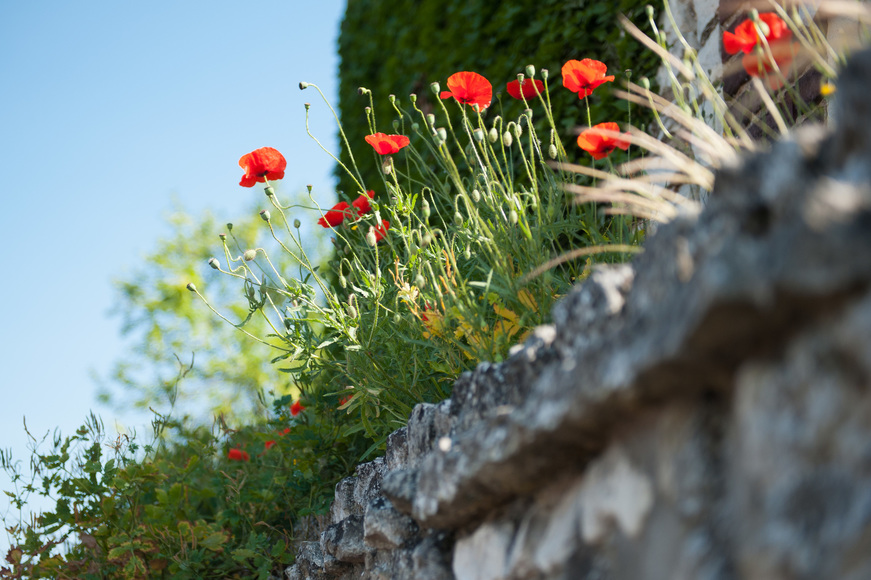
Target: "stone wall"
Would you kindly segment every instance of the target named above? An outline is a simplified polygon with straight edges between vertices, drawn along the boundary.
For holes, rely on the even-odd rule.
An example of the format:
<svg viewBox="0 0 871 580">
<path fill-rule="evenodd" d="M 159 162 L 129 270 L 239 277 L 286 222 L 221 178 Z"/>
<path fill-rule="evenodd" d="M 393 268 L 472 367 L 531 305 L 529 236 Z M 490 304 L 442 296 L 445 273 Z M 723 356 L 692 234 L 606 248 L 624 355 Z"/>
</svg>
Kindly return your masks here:
<svg viewBox="0 0 871 580">
<path fill-rule="evenodd" d="M 697 217 L 683 216 L 660 228 L 632 264 L 600 268 L 553 309 L 553 324 L 541 327 L 502 364 L 483 363 L 457 381 L 450 400 L 416 406 L 407 426 L 390 435 L 385 456 L 358 467 L 356 476 L 338 483 L 328 525 L 317 542 L 304 542 L 288 578 L 329 579 L 732 579 L 871 579 L 871 100 L 871 52 L 855 57 L 839 83 L 840 124 L 831 130 L 809 127 L 735 167 L 720 171 L 708 207 Z"/>
</svg>

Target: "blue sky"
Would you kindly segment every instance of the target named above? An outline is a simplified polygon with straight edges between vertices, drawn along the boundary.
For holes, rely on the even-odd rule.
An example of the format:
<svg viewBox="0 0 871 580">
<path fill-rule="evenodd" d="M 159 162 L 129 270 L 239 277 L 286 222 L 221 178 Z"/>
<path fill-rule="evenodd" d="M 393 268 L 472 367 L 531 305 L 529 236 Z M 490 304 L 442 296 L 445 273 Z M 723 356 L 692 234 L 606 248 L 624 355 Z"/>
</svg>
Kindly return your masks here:
<svg viewBox="0 0 871 580">
<path fill-rule="evenodd" d="M 4 267 L 0 276 L 0 377 L 0 447 L 27 463 L 29 455 L 21 417 L 35 435 L 57 428 L 69 435 L 93 408 L 111 428 L 115 419 L 127 424 L 134 420 L 98 406 L 92 373 L 106 375 L 113 361 L 123 356 L 118 320 L 107 316 L 113 299 L 112 280 L 123 277 L 168 231 L 163 219 L 177 198 L 192 214 L 208 209 L 232 222 L 263 191 L 240 188 L 239 156 L 261 146 L 275 146 L 289 159 L 283 190 L 296 191 L 312 183 L 323 206 L 333 203 L 332 161 L 305 133 L 304 102 L 312 102 L 311 129 L 331 151 L 337 150 L 332 115 L 313 90 L 299 91 L 300 80 L 318 84 L 335 104 L 337 83 L 336 40 L 345 2 L 251 1 L 247 2 L 159 0 L 144 2 L 38 0 L 0 3 L 0 173 L 3 177 L 0 231 L 5 241 Z M 0 556 L 5 555 L 6 534 L 0 534 Z M 0 490 L 9 489 L 9 482 L 0 473 Z M 5 496 L 0 495 L 0 514 L 6 510 Z"/>
</svg>

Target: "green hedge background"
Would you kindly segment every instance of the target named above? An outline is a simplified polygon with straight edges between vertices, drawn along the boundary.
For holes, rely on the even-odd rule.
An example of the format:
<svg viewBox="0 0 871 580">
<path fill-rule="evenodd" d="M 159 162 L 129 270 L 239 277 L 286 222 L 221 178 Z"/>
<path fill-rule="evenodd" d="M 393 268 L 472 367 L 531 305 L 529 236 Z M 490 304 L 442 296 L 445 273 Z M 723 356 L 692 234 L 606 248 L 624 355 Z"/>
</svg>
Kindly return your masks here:
<svg viewBox="0 0 871 580">
<path fill-rule="evenodd" d="M 575 144 L 577 126 L 587 124 L 583 101 L 562 86 L 560 70 L 566 60 L 591 58 L 605 62 L 617 81 L 601 86 L 590 98 L 593 124 L 608 121 L 627 122 L 627 103 L 611 96 L 611 91 L 625 79 L 627 68 L 636 82 L 643 76 L 653 77 L 659 60 L 623 31 L 616 18 L 622 12 L 644 31 L 649 32 L 645 8 L 648 2 L 637 0 L 522 0 L 507 2 L 488 0 L 349 0 L 339 37 L 340 79 L 338 108 L 346 134 L 357 155 L 364 182 L 370 190 L 382 182 L 378 166 L 359 154 L 368 148 L 363 137 L 369 133 L 365 111 L 369 99 L 357 93 L 360 86 L 372 89 L 379 132 L 393 133 L 392 120 L 396 117 L 387 96 L 394 93 L 404 107 L 410 107 L 409 92 L 418 94 L 418 106 L 428 113 L 434 98 L 429 84 L 437 80 L 445 91 L 447 76 L 465 69 L 483 74 L 494 86 L 494 100 L 485 117 L 488 121 L 498 114 L 508 121 L 520 115 L 524 105 L 505 94 L 505 84 L 532 63 L 538 70 L 549 68 L 549 85 L 554 114 L 565 149 L 580 160 L 585 154 Z M 352 199 L 357 193 L 352 181 L 338 169 L 340 199 Z M 645 111 L 633 106 L 631 123 L 644 126 Z M 549 134 L 544 129 L 544 115 L 538 115 L 539 139 L 546 140 Z M 348 164 L 348 152 L 343 150 L 339 159 Z"/>
</svg>

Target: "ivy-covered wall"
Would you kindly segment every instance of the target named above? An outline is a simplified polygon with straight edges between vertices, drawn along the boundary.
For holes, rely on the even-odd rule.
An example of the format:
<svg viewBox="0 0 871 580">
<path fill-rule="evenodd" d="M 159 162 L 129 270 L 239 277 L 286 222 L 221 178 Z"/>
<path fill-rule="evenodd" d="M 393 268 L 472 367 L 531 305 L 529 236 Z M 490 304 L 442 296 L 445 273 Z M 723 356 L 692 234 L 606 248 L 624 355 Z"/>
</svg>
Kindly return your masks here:
<svg viewBox="0 0 871 580">
<path fill-rule="evenodd" d="M 407 107 L 410 93 L 418 94 L 418 106 L 426 112 L 432 107 L 431 82 L 438 81 L 444 91 L 447 77 L 458 70 L 476 71 L 491 80 L 494 88 L 494 104 L 486 111 L 485 120 L 501 114 L 508 121 L 521 114 L 524 105 L 505 94 L 505 83 L 514 79 L 529 64 L 548 69 L 551 100 L 562 140 L 570 156 L 583 154 L 576 146 L 574 127 L 587 123 L 583 101 L 562 86 L 560 68 L 569 59 L 591 58 L 605 62 L 618 81 L 601 86 L 590 99 L 593 123 L 609 121 L 627 122 L 627 103 L 610 96 L 630 69 L 632 80 L 654 76 L 658 60 L 623 31 L 615 17 L 621 12 L 647 32 L 646 0 L 515 0 L 509 3 L 490 0 L 349 0 L 339 39 L 340 72 L 339 111 L 348 139 L 356 151 L 365 151 L 364 136 L 369 133 L 365 111 L 369 98 L 359 95 L 359 86 L 372 90 L 379 132 L 391 133 L 395 115 L 387 97 L 392 93 Z M 360 163 L 360 169 L 368 189 L 381 181 L 376 163 Z M 340 172 L 339 188 L 347 199 L 357 194 L 352 181 Z M 643 111 L 633 106 L 632 120 L 635 125 Z M 341 152 L 341 161 L 349 163 L 347 151 Z M 545 140 L 548 132 L 540 132 L 539 137 Z"/>
</svg>

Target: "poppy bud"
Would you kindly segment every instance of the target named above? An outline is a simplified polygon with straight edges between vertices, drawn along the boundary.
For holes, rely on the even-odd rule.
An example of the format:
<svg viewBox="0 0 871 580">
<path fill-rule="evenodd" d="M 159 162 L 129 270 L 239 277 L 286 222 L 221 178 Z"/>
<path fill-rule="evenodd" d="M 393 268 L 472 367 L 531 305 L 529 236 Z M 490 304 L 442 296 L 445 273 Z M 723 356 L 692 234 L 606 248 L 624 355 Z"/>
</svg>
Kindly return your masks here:
<svg viewBox="0 0 871 580">
<path fill-rule="evenodd" d="M 653 19 L 654 15 L 654 10 L 653 6 L 649 4 L 645 6 L 645 10 L 647 15 L 649 19 Z"/>
<path fill-rule="evenodd" d="M 411 126 L 412 130 L 416 132 L 419 130 L 419 125 L 417 122 L 413 122 Z"/>
<path fill-rule="evenodd" d="M 437 133 L 439 137 L 442 141 L 446 141 L 446 129 L 442 127 L 437 129 Z"/>
<path fill-rule="evenodd" d="M 484 133 L 482 129 L 478 128 L 473 131 L 473 136 L 476 142 L 482 142 L 484 139 Z"/>
<path fill-rule="evenodd" d="M 523 130 L 520 124 L 515 124 L 513 125 L 514 129 L 514 135 L 516 138 L 520 138 L 523 134 Z"/>
<path fill-rule="evenodd" d="M 300 90 L 305 90 L 309 85 L 309 83 L 305 82 L 300 82 L 299 85 Z"/>
<path fill-rule="evenodd" d="M 366 239 L 367 243 L 371 246 L 375 246 L 377 242 L 377 239 L 375 235 L 374 231 L 370 230 L 366 235 Z"/>
<path fill-rule="evenodd" d="M 549 72 L 547 68 L 541 70 L 541 75 L 544 80 L 547 80 L 548 78 Z"/>
<path fill-rule="evenodd" d="M 650 82 L 648 78 L 647 77 L 643 77 L 640 81 L 641 86 L 646 90 L 650 90 Z"/>
<path fill-rule="evenodd" d="M 343 252 L 345 255 L 349 255 L 351 253 L 351 249 L 349 245 L 345 245 L 344 249 L 343 247 Z"/>
<path fill-rule="evenodd" d="M 428 219 L 429 218 L 431 213 L 430 206 L 427 200 L 423 199 L 421 204 L 422 212 L 424 219 Z"/>
<path fill-rule="evenodd" d="M 222 233 L 219 233 L 218 235 L 220 240 L 223 242 L 227 241 L 226 240 L 226 234 Z"/>
<path fill-rule="evenodd" d="M 492 127 L 489 132 L 488 137 L 490 143 L 494 143 L 498 140 L 499 136 L 498 130 L 494 127 Z"/>
<path fill-rule="evenodd" d="M 294 219 L 293 224 L 293 225 L 295 229 L 299 229 L 301 226 L 301 221 L 298 219 Z"/>
<path fill-rule="evenodd" d="M 513 143 L 513 139 L 510 133 L 506 130 L 502 136 L 505 147 L 511 147 L 512 143 Z"/>
<path fill-rule="evenodd" d="M 231 223 L 227 223 L 226 226 L 228 231 L 232 232 L 233 226 L 233 224 Z"/>
<path fill-rule="evenodd" d="M 429 127 L 434 127 L 435 122 L 435 118 L 434 114 L 430 113 L 426 115 L 426 119 Z"/>
<path fill-rule="evenodd" d="M 395 313 L 393 317 L 393 320 L 394 324 L 398 324 L 401 323 L 402 319 L 401 315 L 399 313 Z"/>
<path fill-rule="evenodd" d="M 394 131 L 398 131 L 399 129 L 400 124 L 398 120 L 394 119 L 392 123 L 392 124 Z"/>
<path fill-rule="evenodd" d="M 481 197 L 480 191 L 478 189 L 474 189 L 471 194 L 471 197 L 474 202 L 477 203 L 480 201 Z"/>
<path fill-rule="evenodd" d="M 196 292 L 197 290 L 196 286 L 192 283 L 188 283 L 186 286 L 187 290 L 191 291 L 192 292 Z"/>
<path fill-rule="evenodd" d="M 518 215 L 516 211 L 512 209 L 512 210 L 509 211 L 508 217 L 509 221 L 512 225 L 516 225 L 518 221 Z"/>
<path fill-rule="evenodd" d="M 466 248 L 464 251 L 464 258 L 468 260 L 471 258 L 471 254 L 470 249 L 471 248 L 467 247 Z"/>
<path fill-rule="evenodd" d="M 382 171 L 384 175 L 391 175 L 393 168 L 393 162 L 392 157 L 387 157 L 382 164 Z"/>
<path fill-rule="evenodd" d="M 432 237 L 431 234 L 427 233 L 423 236 L 422 241 L 422 243 L 424 247 L 426 247 L 430 245 L 432 241 Z"/>
<path fill-rule="evenodd" d="M 255 259 L 256 255 L 256 250 L 251 249 L 247 250 L 243 253 L 243 259 L 246 261 L 251 261 Z"/>
<path fill-rule="evenodd" d="M 352 305 L 348 305 L 347 309 L 348 313 L 348 315 L 352 318 L 357 318 L 357 314 L 358 314 L 356 307 Z"/>
<path fill-rule="evenodd" d="M 341 288 L 345 289 L 347 286 L 347 278 L 343 275 L 339 276 L 339 281 Z"/>
<path fill-rule="evenodd" d="M 415 104 L 417 100 L 417 95 L 414 93 L 410 93 L 409 96 L 410 102 L 413 104 Z"/>
<path fill-rule="evenodd" d="M 219 270 L 220 269 L 220 265 L 217 259 L 213 257 L 208 260 L 208 262 L 209 266 L 215 270 Z"/>
<path fill-rule="evenodd" d="M 462 227 L 463 223 L 463 219 L 462 215 L 458 212 L 455 212 L 454 217 L 453 217 L 455 225 L 458 227 Z"/>
<path fill-rule="evenodd" d="M 434 94 L 438 96 L 440 93 L 440 86 L 438 82 L 432 82 L 430 86 L 431 90 Z"/>
<path fill-rule="evenodd" d="M 527 76 L 531 78 L 535 76 L 535 67 L 531 64 L 526 66 L 525 71 Z"/>
<path fill-rule="evenodd" d="M 370 93 L 371 92 L 370 90 L 366 88 L 361 86 L 362 87 L 358 87 L 358 94 L 361 95 L 365 95 Z"/>
<path fill-rule="evenodd" d="M 533 111 L 530 109 L 525 109 L 524 112 L 524 116 L 526 117 L 527 121 L 531 121 L 533 117 Z"/>
<path fill-rule="evenodd" d="M 556 159 L 558 154 L 557 147 L 553 144 L 551 144 L 548 149 L 548 153 L 551 159 Z"/>
<path fill-rule="evenodd" d="M 264 189 L 264 190 L 267 196 L 269 197 L 273 197 L 274 195 L 274 188 L 273 190 L 272 186 L 269 186 Z"/>
<path fill-rule="evenodd" d="M 426 281 L 422 275 L 418 274 L 415 278 L 415 284 L 419 289 L 423 289 L 426 285 Z"/>
<path fill-rule="evenodd" d="M 270 212 L 267 210 L 262 210 L 259 212 L 262 220 L 268 223 L 270 221 L 271 217 Z"/>
</svg>

